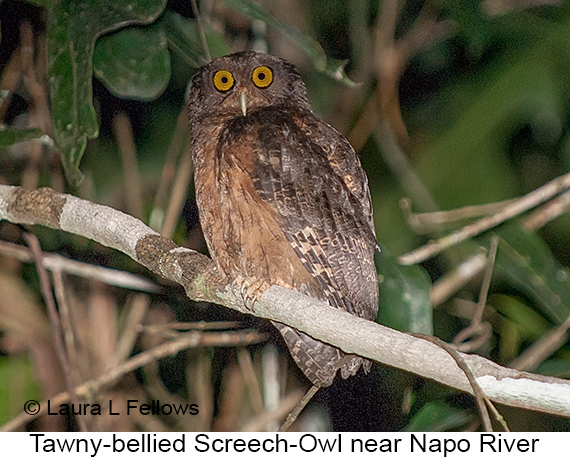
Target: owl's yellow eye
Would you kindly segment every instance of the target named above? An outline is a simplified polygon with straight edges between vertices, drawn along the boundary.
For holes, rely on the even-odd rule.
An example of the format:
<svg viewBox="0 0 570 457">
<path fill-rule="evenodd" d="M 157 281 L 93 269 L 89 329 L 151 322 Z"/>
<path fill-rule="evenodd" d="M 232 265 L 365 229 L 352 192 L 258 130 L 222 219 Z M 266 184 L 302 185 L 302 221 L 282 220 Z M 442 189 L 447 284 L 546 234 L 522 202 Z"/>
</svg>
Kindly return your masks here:
<svg viewBox="0 0 570 457">
<path fill-rule="evenodd" d="M 234 83 L 234 78 L 231 72 L 224 70 L 219 70 L 214 74 L 213 81 L 214 85 L 217 90 L 221 92 L 225 92 L 229 90 L 233 87 Z"/>
<path fill-rule="evenodd" d="M 260 88 L 266 88 L 272 83 L 273 79 L 273 73 L 271 69 L 265 66 L 260 66 L 255 68 L 252 75 L 252 80 L 255 85 Z"/>
</svg>

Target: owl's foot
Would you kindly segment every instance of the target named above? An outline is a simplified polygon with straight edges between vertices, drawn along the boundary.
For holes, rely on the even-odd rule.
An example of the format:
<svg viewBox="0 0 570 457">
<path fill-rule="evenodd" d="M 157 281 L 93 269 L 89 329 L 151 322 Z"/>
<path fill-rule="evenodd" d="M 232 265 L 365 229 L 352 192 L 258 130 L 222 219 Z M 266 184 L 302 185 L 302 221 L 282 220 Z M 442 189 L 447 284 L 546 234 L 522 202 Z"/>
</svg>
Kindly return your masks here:
<svg viewBox="0 0 570 457">
<path fill-rule="evenodd" d="M 245 305 L 248 310 L 253 312 L 255 304 L 257 301 L 270 286 L 262 279 L 250 278 L 245 278 L 240 276 L 234 280 L 235 285 L 239 287 L 240 294 L 244 301 Z"/>
</svg>

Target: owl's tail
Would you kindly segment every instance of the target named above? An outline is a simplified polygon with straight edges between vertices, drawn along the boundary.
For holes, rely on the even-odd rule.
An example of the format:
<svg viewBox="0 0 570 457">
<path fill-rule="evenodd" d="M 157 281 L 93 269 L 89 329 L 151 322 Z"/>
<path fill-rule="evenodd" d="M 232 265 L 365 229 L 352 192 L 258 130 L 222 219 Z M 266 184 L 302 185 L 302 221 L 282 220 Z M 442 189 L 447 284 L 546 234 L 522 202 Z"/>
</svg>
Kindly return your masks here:
<svg viewBox="0 0 570 457">
<path fill-rule="evenodd" d="M 326 387 L 332 384 L 338 370 L 340 369 L 341 378 L 345 379 L 356 374 L 361 366 L 364 368 L 365 372 L 369 372 L 372 362 L 355 355 L 349 355 L 336 348 L 315 339 L 297 330 L 280 323 L 273 322 L 282 335 L 289 349 L 294 360 L 306 376 L 315 386 L 322 387 Z"/>
</svg>

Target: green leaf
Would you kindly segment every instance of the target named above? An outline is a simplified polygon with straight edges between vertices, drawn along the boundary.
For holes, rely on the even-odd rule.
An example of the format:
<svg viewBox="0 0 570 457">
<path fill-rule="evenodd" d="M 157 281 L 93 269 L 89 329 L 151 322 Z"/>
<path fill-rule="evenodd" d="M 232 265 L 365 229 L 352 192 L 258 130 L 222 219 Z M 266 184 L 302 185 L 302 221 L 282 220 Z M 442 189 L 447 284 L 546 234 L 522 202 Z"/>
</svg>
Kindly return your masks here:
<svg viewBox="0 0 570 457">
<path fill-rule="evenodd" d="M 452 407 L 441 401 L 435 401 L 426 404 L 417 412 L 406 427 L 401 431 L 414 432 L 440 432 L 455 429 L 469 423 L 473 418 L 471 414 L 465 411 Z"/>
<path fill-rule="evenodd" d="M 432 307 L 429 297 L 429 292 L 431 285 L 431 281 L 426 271 L 419 265 L 407 266 L 399 265 L 396 260 L 388 254 L 384 246 L 381 253 L 377 255 L 377 260 L 379 279 L 379 310 L 378 321 L 382 324 L 401 331 L 427 334 L 431 335 L 433 331 L 432 322 Z"/>
<path fill-rule="evenodd" d="M 9 127 L 4 125 L 0 125 L 0 150 L 5 149 L 16 144 L 30 140 L 38 140 L 48 144 L 53 144 L 53 142 L 49 136 L 45 135 L 42 130 L 38 128 L 20 129 Z"/>
<path fill-rule="evenodd" d="M 302 33 L 296 28 L 286 25 L 268 13 L 257 3 L 251 0 L 223 0 L 227 5 L 235 11 L 247 17 L 252 20 L 258 20 L 276 29 L 291 39 L 297 47 L 310 57 L 313 62 L 314 67 L 320 72 L 326 74 L 336 80 L 352 87 L 357 84 L 348 78 L 344 71 L 347 61 L 328 59 L 324 51 L 318 42 L 311 37 Z"/>
<path fill-rule="evenodd" d="M 511 344 L 519 343 L 521 339 L 533 340 L 537 340 L 550 330 L 552 324 L 546 319 L 534 308 L 529 305 L 528 301 L 515 296 L 502 294 L 493 294 L 489 299 L 487 303 L 498 311 L 504 316 L 506 320 L 503 325 L 509 325 L 514 326 L 513 330 L 504 330 L 505 334 L 507 332 L 511 334 L 509 338 Z M 516 336 L 511 333 L 516 332 Z"/>
<path fill-rule="evenodd" d="M 510 224 L 497 231 L 500 238 L 495 267 L 496 274 L 501 276 L 523 293 L 534 299 L 539 310 L 551 318 L 556 323 L 560 324 L 570 315 L 570 270 L 562 266 L 552 255 L 549 248 L 536 233 L 525 231 L 516 224 Z"/>
<path fill-rule="evenodd" d="M 103 34 L 131 24 L 145 24 L 154 21 L 165 7 L 166 0 L 117 0 L 110 2 L 99 0 L 61 0 L 50 9 L 47 22 L 48 52 L 48 80 L 53 114 L 55 140 L 62 154 L 64 167 L 69 181 L 73 184 L 78 184 L 82 177 L 78 167 L 88 139 L 95 138 L 98 134 L 98 125 L 92 101 L 92 59 L 96 39 Z"/>
<path fill-rule="evenodd" d="M 196 20 L 187 20 L 178 14 L 171 12 L 166 12 L 159 22 L 167 37 L 168 44 L 184 58 L 188 64 L 195 68 L 198 68 L 207 63 L 207 59 L 200 36 L 198 26 Z M 207 24 L 204 24 L 204 31 L 209 50 L 212 58 L 220 57 L 231 53 L 231 49 L 222 35 Z"/>
<path fill-rule="evenodd" d="M 497 293 L 493 293 L 486 302 L 488 306 L 498 311 L 503 318 L 496 321 L 495 329 L 499 344 L 496 345 L 496 360 L 500 363 L 507 363 L 519 355 L 524 348 L 525 343 L 537 341 L 542 337 L 552 328 L 552 324 L 533 307 L 529 300 L 522 297 L 512 295 L 512 288 L 511 295 Z"/>
<path fill-rule="evenodd" d="M 169 82 L 171 73 L 170 56 L 167 46 L 167 40 L 162 28 L 155 25 L 146 28 L 134 27 L 126 28 L 105 36 L 98 40 L 95 47 L 93 59 L 93 70 L 96 77 L 101 80 L 110 91 L 119 97 L 147 101 L 154 100 L 163 92 Z"/>
</svg>

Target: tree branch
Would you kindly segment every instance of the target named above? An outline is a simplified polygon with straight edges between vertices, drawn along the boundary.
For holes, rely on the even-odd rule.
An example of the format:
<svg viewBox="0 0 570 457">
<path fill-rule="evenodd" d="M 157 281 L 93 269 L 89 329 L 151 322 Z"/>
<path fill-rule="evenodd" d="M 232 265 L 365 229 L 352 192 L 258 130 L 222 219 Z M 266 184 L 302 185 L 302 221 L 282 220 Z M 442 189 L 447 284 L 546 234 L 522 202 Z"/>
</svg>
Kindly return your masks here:
<svg viewBox="0 0 570 457">
<path fill-rule="evenodd" d="M 194 251 L 177 246 L 173 241 L 162 237 L 138 220 L 119 211 L 46 188 L 29 191 L 16 187 L 0 185 L 0 220 L 26 224 L 38 224 L 80 235 L 123 252 L 155 273 L 183 285 L 189 298 L 220 304 L 239 311 L 290 325 L 320 340 L 338 347 L 349 353 L 355 353 L 381 363 L 405 370 L 472 394 L 470 385 L 465 375 L 448 353 L 432 343 L 360 318 L 294 291 L 273 285 L 255 304 L 255 312 L 249 312 L 237 290 L 221 280 L 212 261 L 207 257 Z M 480 356 L 461 354 L 480 387 L 491 400 L 512 406 L 570 417 L 570 381 L 522 372 L 500 366 Z"/>
<path fill-rule="evenodd" d="M 448 248 L 497 226 L 551 199 L 560 193 L 570 188 L 570 172 L 556 178 L 544 185 L 513 201 L 497 212 L 452 232 L 444 237 L 434 240 L 430 240 L 427 244 L 400 256 L 398 260 L 403 265 L 410 265 L 420 263 L 438 254 Z"/>
</svg>

